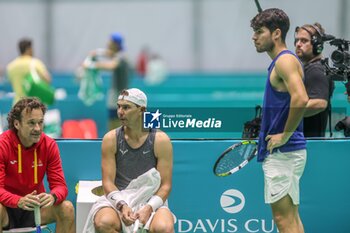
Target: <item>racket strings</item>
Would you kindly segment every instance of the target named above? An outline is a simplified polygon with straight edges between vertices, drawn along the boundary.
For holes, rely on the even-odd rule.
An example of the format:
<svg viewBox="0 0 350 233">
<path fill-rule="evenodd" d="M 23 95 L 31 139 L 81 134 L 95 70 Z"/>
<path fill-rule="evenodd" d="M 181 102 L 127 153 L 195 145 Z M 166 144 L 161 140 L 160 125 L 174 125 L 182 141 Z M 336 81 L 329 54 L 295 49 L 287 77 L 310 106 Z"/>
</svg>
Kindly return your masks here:
<svg viewBox="0 0 350 233">
<path fill-rule="evenodd" d="M 222 157 L 217 166 L 216 171 L 218 173 L 224 173 L 228 172 L 233 168 L 237 166 L 244 161 L 238 150 L 231 150 L 231 151 L 226 154 L 226 155 Z"/>
<path fill-rule="evenodd" d="M 249 144 L 241 148 L 244 150 L 241 152 L 244 159 L 247 160 L 253 155 L 255 154 L 256 150 L 256 145 Z"/>
<path fill-rule="evenodd" d="M 240 165 L 245 161 L 249 159 L 253 155 L 255 151 L 256 145 L 252 144 L 248 144 L 244 145 L 241 145 L 237 147 L 234 148 L 223 156 L 218 163 L 216 167 L 215 172 L 218 174 L 223 174 L 229 172 Z"/>
</svg>

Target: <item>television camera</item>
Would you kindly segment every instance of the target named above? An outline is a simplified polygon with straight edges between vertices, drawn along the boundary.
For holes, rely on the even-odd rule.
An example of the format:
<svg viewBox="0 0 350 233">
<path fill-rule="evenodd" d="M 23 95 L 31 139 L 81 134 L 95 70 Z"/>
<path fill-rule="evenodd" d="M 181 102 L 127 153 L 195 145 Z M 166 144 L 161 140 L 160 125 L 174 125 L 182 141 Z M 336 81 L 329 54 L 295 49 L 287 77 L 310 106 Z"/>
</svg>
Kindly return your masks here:
<svg viewBox="0 0 350 233">
<path fill-rule="evenodd" d="M 327 77 L 329 77 L 334 81 L 340 81 L 344 82 L 348 96 L 350 96 L 350 58 L 349 47 L 350 41 L 343 39 L 336 38 L 331 35 L 325 35 L 321 37 L 323 42 L 329 41 L 330 46 L 335 46 L 338 48 L 332 52 L 330 58 L 326 58 L 322 60 L 322 64 L 326 67 L 326 73 Z M 330 59 L 332 62 L 332 66 L 328 64 Z"/>
<path fill-rule="evenodd" d="M 328 41 L 330 45 L 338 47 L 332 52 L 330 58 L 332 62 L 333 66 L 329 66 L 329 58 L 322 59 L 322 62 L 325 67 L 327 77 L 331 78 L 334 81 L 341 81 L 345 84 L 347 95 L 350 96 L 350 58 L 349 47 L 350 41 L 342 39 L 336 38 L 331 35 L 323 35 L 322 38 L 323 42 Z M 335 126 L 336 131 L 344 130 L 344 134 L 346 137 L 350 137 L 350 117 L 346 116 L 345 118 L 338 122 Z"/>
</svg>

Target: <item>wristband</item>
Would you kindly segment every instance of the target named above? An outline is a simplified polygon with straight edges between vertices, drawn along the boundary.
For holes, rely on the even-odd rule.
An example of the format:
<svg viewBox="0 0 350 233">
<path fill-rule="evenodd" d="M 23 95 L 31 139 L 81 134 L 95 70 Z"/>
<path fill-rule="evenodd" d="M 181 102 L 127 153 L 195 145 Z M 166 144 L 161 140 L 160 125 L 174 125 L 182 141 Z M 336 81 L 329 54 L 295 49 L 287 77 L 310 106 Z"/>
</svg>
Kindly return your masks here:
<svg viewBox="0 0 350 233">
<path fill-rule="evenodd" d="M 115 191 L 110 192 L 107 196 L 107 200 L 114 206 L 116 206 L 119 201 L 122 201 L 119 199 L 120 197 L 118 198 L 120 191 L 115 190 Z"/>
<path fill-rule="evenodd" d="M 154 212 L 163 205 L 163 201 L 161 197 L 157 195 L 153 195 L 150 199 L 147 204 L 151 206 Z"/>
</svg>

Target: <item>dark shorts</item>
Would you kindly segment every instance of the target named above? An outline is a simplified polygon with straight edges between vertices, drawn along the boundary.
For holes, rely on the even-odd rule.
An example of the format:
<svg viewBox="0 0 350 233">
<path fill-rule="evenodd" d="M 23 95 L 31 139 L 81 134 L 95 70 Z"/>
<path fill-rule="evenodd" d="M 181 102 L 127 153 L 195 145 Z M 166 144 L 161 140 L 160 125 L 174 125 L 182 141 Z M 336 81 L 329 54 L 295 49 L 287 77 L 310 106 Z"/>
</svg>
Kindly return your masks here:
<svg viewBox="0 0 350 233">
<path fill-rule="evenodd" d="M 22 209 L 16 208 L 12 208 L 6 207 L 9 218 L 9 224 L 8 226 L 3 228 L 5 230 L 11 229 L 14 228 L 31 227 L 35 227 L 34 215 L 34 211 L 27 211 Z"/>
</svg>

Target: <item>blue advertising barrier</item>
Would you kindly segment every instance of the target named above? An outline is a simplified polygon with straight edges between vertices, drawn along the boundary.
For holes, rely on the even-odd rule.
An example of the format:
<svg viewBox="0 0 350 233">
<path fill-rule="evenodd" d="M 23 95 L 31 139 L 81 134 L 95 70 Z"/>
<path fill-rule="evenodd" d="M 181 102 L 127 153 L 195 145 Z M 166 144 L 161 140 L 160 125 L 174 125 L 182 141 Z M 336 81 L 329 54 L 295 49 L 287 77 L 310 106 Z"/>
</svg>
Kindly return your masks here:
<svg viewBox="0 0 350 233">
<path fill-rule="evenodd" d="M 225 108 L 231 108 L 231 112 L 226 115 L 235 117 L 234 123 L 239 126 L 224 132 L 204 134 L 195 132 L 186 134 L 186 138 L 225 138 L 242 137 L 243 123 L 254 118 L 254 110 L 257 105 L 261 105 L 262 103 L 266 78 L 266 73 L 248 73 L 244 72 L 224 73 L 212 73 L 204 72 L 199 73 L 191 72 L 189 73 L 171 73 L 167 79 L 162 83 L 158 85 L 147 85 L 144 80 L 134 75 L 129 81 L 130 87 L 134 87 L 139 88 L 147 94 L 148 102 L 148 108 L 159 109 L 161 113 L 166 108 L 172 111 L 178 110 L 187 112 L 187 109 L 198 108 L 202 110 L 207 110 L 206 114 L 222 111 Z M 78 98 L 79 82 L 73 73 L 66 73 L 58 72 L 53 74 L 53 85 L 61 94 L 61 99 L 57 99 L 50 109 L 59 109 L 62 123 L 67 120 L 74 120 L 91 119 L 96 122 L 98 133 L 98 137 L 102 137 L 108 131 L 108 110 L 106 106 L 106 99 L 98 100 L 91 106 L 85 105 L 82 100 Z M 344 96 L 344 85 L 340 82 L 335 82 L 336 87 L 332 99 L 332 127 L 350 113 L 350 106 L 346 101 L 346 96 Z M 13 101 L 12 87 L 8 80 L 4 80 L 0 85 L 0 117 L 5 120 Z M 107 91 L 110 85 L 110 74 L 103 74 L 103 89 L 107 98 Z M 178 133 L 174 131 L 168 134 L 172 138 L 183 138 L 182 132 Z M 344 136 L 343 132 L 335 132 L 338 138 Z M 62 96 L 62 91 L 68 95 L 64 99 Z M 216 108 L 213 112 L 208 108 Z M 231 122 L 231 118 L 230 120 L 224 122 Z"/>
<path fill-rule="evenodd" d="M 239 233 L 252 232 L 278 232 L 273 222 L 270 207 L 264 203 L 263 194 L 263 175 L 261 164 L 253 161 L 237 173 L 227 177 L 217 177 L 213 174 L 212 169 L 215 160 L 224 149 L 237 141 L 233 140 L 173 140 L 174 159 L 173 180 L 173 186 L 169 201 L 170 207 L 176 216 L 175 232 L 181 233 L 188 232 L 235 232 Z M 341 233 L 348 232 L 350 228 L 349 218 L 350 214 L 350 186 L 347 181 L 350 176 L 350 170 L 347 166 L 350 162 L 349 152 L 350 140 L 308 140 L 308 159 L 304 174 L 301 180 L 301 197 L 300 214 L 304 224 L 305 232 L 318 233 Z M 58 140 L 65 174 L 69 188 L 69 199 L 76 204 L 75 185 L 81 180 L 101 180 L 100 154 L 101 140 Z"/>
</svg>

